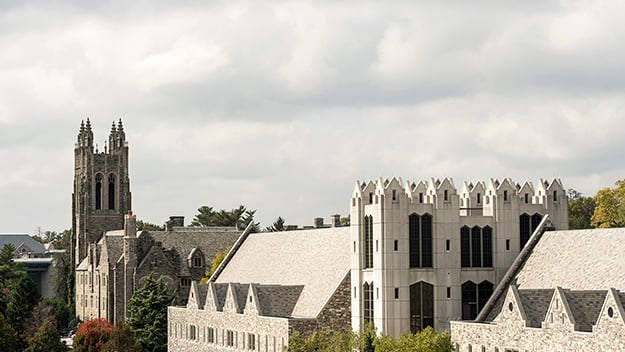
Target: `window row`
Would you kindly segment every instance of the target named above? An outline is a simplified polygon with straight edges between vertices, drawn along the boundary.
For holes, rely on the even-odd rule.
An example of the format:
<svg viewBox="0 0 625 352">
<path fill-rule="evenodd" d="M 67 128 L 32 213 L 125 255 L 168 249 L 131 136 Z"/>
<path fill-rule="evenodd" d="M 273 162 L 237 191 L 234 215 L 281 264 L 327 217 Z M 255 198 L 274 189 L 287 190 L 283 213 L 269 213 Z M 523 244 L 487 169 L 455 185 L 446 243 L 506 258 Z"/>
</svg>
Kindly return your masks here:
<svg viewBox="0 0 625 352">
<path fill-rule="evenodd" d="M 246 332 L 240 332 L 228 329 L 219 329 L 212 327 L 201 327 L 191 324 L 187 325 L 171 322 L 169 335 L 174 338 L 184 339 L 201 343 L 218 345 L 223 346 L 252 351 L 279 352 L 283 350 L 285 346 L 284 338 L 280 338 L 266 335 L 262 336 L 257 334 Z"/>
</svg>

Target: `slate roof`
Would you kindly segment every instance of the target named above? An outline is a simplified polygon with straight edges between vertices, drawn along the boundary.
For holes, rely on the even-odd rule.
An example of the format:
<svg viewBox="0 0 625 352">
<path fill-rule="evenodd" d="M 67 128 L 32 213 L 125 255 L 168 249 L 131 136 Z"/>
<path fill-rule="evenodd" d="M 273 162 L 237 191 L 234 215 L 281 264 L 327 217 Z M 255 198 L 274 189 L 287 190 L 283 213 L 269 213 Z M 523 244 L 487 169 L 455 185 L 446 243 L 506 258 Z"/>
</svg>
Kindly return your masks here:
<svg viewBox="0 0 625 352">
<path fill-rule="evenodd" d="M 17 248 L 22 244 L 24 244 L 30 248 L 34 253 L 45 253 L 45 247 L 40 243 L 34 240 L 30 235 L 26 234 L 0 234 L 0 250 L 7 244 L 13 244 L 14 247 Z"/>
<path fill-rule="evenodd" d="M 217 283 L 239 282 L 256 283 L 265 285 L 304 286 L 292 311 L 292 317 L 316 318 L 350 270 L 350 227 L 337 227 L 331 228 L 250 234 L 245 238 L 236 252 L 230 254 L 229 260 L 217 277 L 211 278 Z"/>
<path fill-rule="evenodd" d="M 602 229 L 559 231 L 549 231 L 545 232 L 510 283 L 516 286 L 530 327 L 541 327 L 541 322 L 544 320 L 556 287 L 562 287 L 576 324 L 576 330 L 590 332 L 596 323 L 607 296 L 607 289 L 612 288 L 618 290 L 621 298 L 625 298 L 625 261 L 622 256 L 625 251 L 625 228 L 616 228 L 612 229 Z M 485 321 L 493 321 L 502 309 L 505 294 L 501 294 L 487 315 Z"/>
<path fill-rule="evenodd" d="M 519 296 L 525 312 L 527 320 L 527 326 L 532 327 L 540 328 L 541 324 L 545 317 L 555 290 L 556 289 L 533 289 L 529 290 L 518 290 Z"/>
<path fill-rule="evenodd" d="M 261 312 L 263 316 L 284 317 L 288 317 L 292 315 L 292 313 L 304 287 L 303 285 L 295 286 L 261 285 L 255 285 L 256 290 Z"/>
<path fill-rule="evenodd" d="M 553 288 L 557 286 L 572 290 L 605 290 L 609 288 L 615 288 L 620 291 L 625 291 L 625 261 L 623 257 L 625 250 L 625 228 L 616 228 L 612 229 L 601 229 L 562 231 L 546 231 L 516 277 L 518 289 L 543 288 Z"/>
</svg>

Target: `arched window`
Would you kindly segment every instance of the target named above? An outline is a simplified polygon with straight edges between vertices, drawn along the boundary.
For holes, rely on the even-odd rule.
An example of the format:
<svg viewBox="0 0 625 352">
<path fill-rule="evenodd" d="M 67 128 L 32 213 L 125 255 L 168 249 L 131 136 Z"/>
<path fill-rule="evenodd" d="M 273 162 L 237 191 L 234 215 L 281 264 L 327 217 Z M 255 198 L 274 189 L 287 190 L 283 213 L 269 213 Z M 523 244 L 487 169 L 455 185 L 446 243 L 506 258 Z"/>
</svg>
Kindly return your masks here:
<svg viewBox="0 0 625 352">
<path fill-rule="evenodd" d="M 110 210 L 114 210 L 115 208 L 115 183 L 116 179 L 114 174 L 111 173 L 108 178 L 108 209 Z"/>
<path fill-rule="evenodd" d="M 95 179 L 95 209 L 97 210 L 102 209 L 102 186 L 103 178 L 102 174 L 96 174 Z"/>
<path fill-rule="evenodd" d="M 434 302 L 433 285 L 423 282 L 418 282 L 410 286 L 410 328 L 412 333 L 418 332 L 429 326 L 434 327 Z"/>
<path fill-rule="evenodd" d="M 365 323 L 373 322 L 374 315 L 373 296 L 373 282 L 370 284 L 365 282 L 363 286 L 363 319 Z"/>
<path fill-rule="evenodd" d="M 373 219 L 371 215 L 365 216 L 364 221 L 364 241 L 365 239 L 364 267 L 365 269 L 369 268 L 373 268 Z"/>
<path fill-rule="evenodd" d="M 474 320 L 477 316 L 479 312 L 485 305 L 492 294 L 493 290 L 493 284 L 488 281 L 484 281 L 477 285 L 471 281 L 467 281 L 461 285 L 462 297 L 462 320 Z"/>
<path fill-rule="evenodd" d="M 409 216 L 409 259 L 410 267 L 432 267 L 433 263 L 432 248 L 432 217 L 430 214 L 418 215 L 414 213 Z"/>
</svg>

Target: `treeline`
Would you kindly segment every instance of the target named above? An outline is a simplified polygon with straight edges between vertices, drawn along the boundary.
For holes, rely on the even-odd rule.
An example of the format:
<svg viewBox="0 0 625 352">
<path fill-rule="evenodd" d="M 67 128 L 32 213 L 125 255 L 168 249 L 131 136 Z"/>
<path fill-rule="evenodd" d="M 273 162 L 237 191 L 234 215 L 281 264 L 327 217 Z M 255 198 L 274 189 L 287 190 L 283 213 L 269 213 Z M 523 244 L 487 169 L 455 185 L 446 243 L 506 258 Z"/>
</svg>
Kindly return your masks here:
<svg viewBox="0 0 625 352">
<path fill-rule="evenodd" d="M 566 191 L 569 198 L 569 229 L 576 229 L 604 228 L 619 227 L 625 227 L 625 179 L 615 181 L 615 187 L 611 188 L 607 187 L 599 190 L 594 196 L 590 197 L 585 196 L 573 189 Z"/>
</svg>

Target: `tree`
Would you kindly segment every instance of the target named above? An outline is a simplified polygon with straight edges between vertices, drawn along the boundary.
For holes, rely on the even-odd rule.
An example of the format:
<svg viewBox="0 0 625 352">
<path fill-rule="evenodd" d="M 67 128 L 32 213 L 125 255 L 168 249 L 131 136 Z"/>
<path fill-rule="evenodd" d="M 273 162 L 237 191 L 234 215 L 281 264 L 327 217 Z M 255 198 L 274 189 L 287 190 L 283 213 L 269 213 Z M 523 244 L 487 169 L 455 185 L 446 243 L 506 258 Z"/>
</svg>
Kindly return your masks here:
<svg viewBox="0 0 625 352">
<path fill-rule="evenodd" d="M 142 352 L 143 350 L 141 344 L 137 341 L 135 336 L 129 326 L 126 322 L 121 321 L 116 324 L 110 336 L 109 340 L 105 343 L 103 347 L 103 351 L 112 352 Z"/>
<path fill-rule="evenodd" d="M 265 228 L 266 233 L 267 232 L 271 232 L 286 231 L 287 229 L 286 225 L 285 224 L 285 220 L 281 217 L 279 216 L 274 222 L 271 226 Z"/>
<path fill-rule="evenodd" d="M 63 352 L 67 351 L 67 347 L 61 341 L 59 332 L 56 327 L 56 321 L 51 317 L 46 319 L 33 337 L 29 341 L 28 347 L 24 352 Z"/>
<path fill-rule="evenodd" d="M 625 179 L 623 179 L 615 182 L 615 188 L 605 188 L 598 191 L 594 198 L 596 205 L 591 220 L 591 225 L 598 228 L 621 227 L 625 226 Z"/>
<path fill-rule="evenodd" d="M 2 350 L 6 352 L 15 352 L 19 350 L 17 334 L 13 328 L 8 322 L 0 311 L 0 346 L 2 346 Z"/>
<path fill-rule="evenodd" d="M 223 251 L 224 252 L 219 251 L 216 253 L 211 262 L 211 266 L 210 269 L 205 272 L 205 277 L 203 277 L 200 281 L 200 283 L 207 283 L 209 278 L 210 278 L 217 269 L 221 263 L 225 258 L 225 257 L 230 250 L 230 246 Z"/>
<path fill-rule="evenodd" d="M 348 217 L 341 217 L 339 222 L 341 227 L 346 226 L 350 226 L 350 215 L 346 216 Z"/>
<path fill-rule="evenodd" d="M 104 318 L 98 318 L 96 319 L 88 320 L 79 326 L 74 337 L 74 341 L 73 352 L 90 352 L 101 351 L 105 343 L 109 340 L 113 328 Z"/>
<path fill-rule="evenodd" d="M 136 220 L 136 226 L 137 230 L 156 231 L 164 231 L 166 227 L 162 225 L 158 225 L 140 220 Z"/>
<path fill-rule="evenodd" d="M 161 276 L 157 281 L 150 276 L 146 278 L 144 285 L 136 290 L 130 300 L 128 307 L 128 323 L 131 329 L 135 334 L 136 338 L 146 351 L 155 352 L 165 352 L 167 349 L 167 307 L 171 305 L 176 305 L 177 301 L 177 296 L 176 292 L 171 292 L 165 282 L 164 283 Z"/>
<path fill-rule="evenodd" d="M 567 190 L 569 214 L 569 229 L 587 229 L 592 228 L 591 220 L 595 207 L 595 201 L 593 197 L 585 197 L 579 192 L 573 189 Z"/>
<path fill-rule="evenodd" d="M 228 211 L 223 209 L 217 212 L 212 209 L 214 208 L 207 206 L 198 207 L 198 214 L 196 214 L 190 226 L 218 226 L 231 227 L 235 226 L 239 229 L 243 229 L 253 222 L 253 218 L 255 214 L 256 210 L 248 210 L 245 206 L 241 205 L 239 207 Z M 258 227 L 258 223 L 254 223 L 254 227 Z"/>
</svg>

